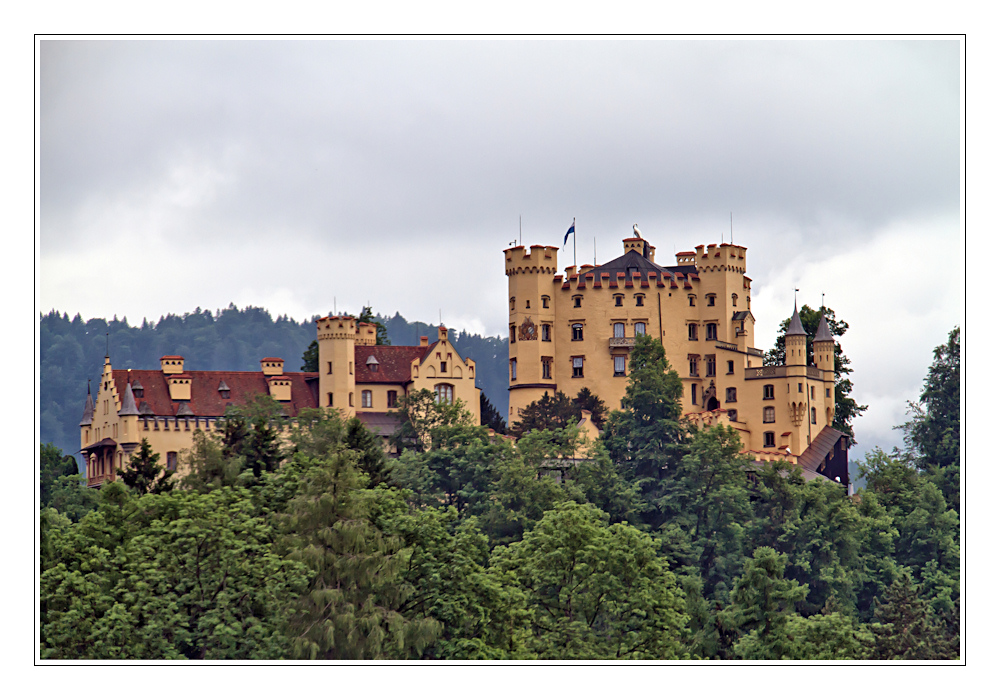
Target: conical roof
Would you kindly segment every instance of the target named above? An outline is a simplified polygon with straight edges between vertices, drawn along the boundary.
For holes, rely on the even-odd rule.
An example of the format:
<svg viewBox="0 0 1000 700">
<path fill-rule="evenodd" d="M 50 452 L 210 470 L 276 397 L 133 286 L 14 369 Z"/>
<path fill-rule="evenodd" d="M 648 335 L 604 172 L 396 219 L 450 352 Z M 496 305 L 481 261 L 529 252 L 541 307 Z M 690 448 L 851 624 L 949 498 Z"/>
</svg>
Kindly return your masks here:
<svg viewBox="0 0 1000 700">
<path fill-rule="evenodd" d="M 82 417 L 79 425 L 83 426 L 92 424 L 95 405 L 91 393 L 89 379 L 88 382 L 88 392 Z"/>
<path fill-rule="evenodd" d="M 178 407 L 175 415 L 180 417 L 187 416 L 191 416 L 195 415 L 186 401 L 182 401 Z"/>
<path fill-rule="evenodd" d="M 828 323 L 825 316 L 821 315 L 819 324 L 816 335 L 814 338 L 814 342 L 833 342 L 834 339 L 829 329 Z"/>
<path fill-rule="evenodd" d="M 121 410 L 117 413 L 120 417 L 134 415 L 139 415 L 131 385 L 126 382 L 126 388 Z"/>
<path fill-rule="evenodd" d="M 786 336 L 806 336 L 807 334 L 804 330 L 800 319 L 796 303 Z"/>
</svg>

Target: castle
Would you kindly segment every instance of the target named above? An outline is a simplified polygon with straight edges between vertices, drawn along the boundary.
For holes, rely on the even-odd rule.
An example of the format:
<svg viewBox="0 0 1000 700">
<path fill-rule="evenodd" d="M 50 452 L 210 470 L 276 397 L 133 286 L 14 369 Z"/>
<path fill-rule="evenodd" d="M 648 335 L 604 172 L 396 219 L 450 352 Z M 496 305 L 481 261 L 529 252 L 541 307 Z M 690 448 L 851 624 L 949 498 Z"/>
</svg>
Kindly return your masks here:
<svg viewBox="0 0 1000 700">
<path fill-rule="evenodd" d="M 348 316 L 328 316 L 316 320 L 319 372 L 285 372 L 282 358 L 262 358 L 260 372 L 202 371 L 185 370 L 183 356 L 163 355 L 160 370 L 115 370 L 106 356 L 95 400 L 89 388 L 80 425 L 81 450 L 86 466 L 87 486 L 97 486 L 116 477 L 116 470 L 125 467 L 131 454 L 145 438 L 155 452 L 162 455 L 169 470 L 179 469 L 178 456 L 192 445 L 194 430 L 216 431 L 228 405 L 243 406 L 259 394 L 267 394 L 278 402 L 284 415 L 293 420 L 305 408 L 333 408 L 346 417 L 356 416 L 373 432 L 386 439 L 399 426 L 396 418 L 388 413 L 409 392 L 425 389 L 433 391 L 438 401 L 450 403 L 460 399 L 479 424 L 480 391 L 475 385 L 475 361 L 461 356 L 448 339 L 448 330 L 442 325 L 433 344 L 424 336 L 417 347 L 376 345 L 376 326 Z"/>
<path fill-rule="evenodd" d="M 729 244 L 698 245 L 694 251 L 676 253 L 676 265 L 661 266 L 655 262 L 655 248 L 638 234 L 623 240 L 625 254 L 602 265 L 569 266 L 560 275 L 556 246 L 514 246 L 504 251 L 509 294 L 509 423 L 516 423 L 526 405 L 558 390 L 571 397 L 586 386 L 612 409 L 620 409 L 628 381 L 628 357 L 637 337 L 648 333 L 661 341 L 672 368 L 678 371 L 684 385 L 683 414 L 697 427 L 725 423 L 738 431 L 745 451 L 756 461 L 786 461 L 799 464 L 807 478 L 824 477 L 848 484 L 847 436 L 831 428 L 835 412 L 834 341 L 824 318 L 813 341 L 816 366 L 807 365 L 806 336 L 795 307 L 785 341 L 785 366 L 764 367 L 762 351 L 754 347 L 754 319 L 751 309 L 751 279 L 746 276 L 746 247 Z"/>
</svg>

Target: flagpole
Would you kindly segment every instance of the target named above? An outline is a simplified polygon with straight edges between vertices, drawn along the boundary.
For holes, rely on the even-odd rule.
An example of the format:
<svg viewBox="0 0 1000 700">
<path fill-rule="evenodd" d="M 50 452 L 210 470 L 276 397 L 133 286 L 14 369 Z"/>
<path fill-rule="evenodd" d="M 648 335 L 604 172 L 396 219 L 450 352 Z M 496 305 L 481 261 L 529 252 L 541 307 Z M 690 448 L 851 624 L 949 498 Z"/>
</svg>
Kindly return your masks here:
<svg viewBox="0 0 1000 700">
<path fill-rule="evenodd" d="M 575 222 L 575 218 L 574 216 L 573 222 L 573 226 L 574 232 L 573 230 L 574 240 L 574 269 L 576 266 L 577 261 L 576 258 L 576 237 Z"/>
</svg>

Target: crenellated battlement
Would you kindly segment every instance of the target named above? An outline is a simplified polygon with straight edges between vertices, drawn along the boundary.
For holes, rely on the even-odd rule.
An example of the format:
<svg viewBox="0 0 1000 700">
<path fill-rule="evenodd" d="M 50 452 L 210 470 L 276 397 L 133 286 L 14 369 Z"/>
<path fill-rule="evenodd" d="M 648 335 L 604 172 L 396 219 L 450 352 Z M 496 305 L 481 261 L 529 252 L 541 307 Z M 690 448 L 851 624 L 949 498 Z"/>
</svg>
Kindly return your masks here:
<svg viewBox="0 0 1000 700">
<path fill-rule="evenodd" d="M 507 276 L 519 274 L 557 274 L 557 258 L 558 248 L 553 246 L 533 245 L 528 250 L 523 246 L 517 246 L 505 250 L 505 272 Z"/>
<path fill-rule="evenodd" d="M 741 274 L 746 272 L 746 247 L 726 243 L 697 245 L 693 254 L 689 251 L 677 254 L 677 265 L 697 265 L 699 272 L 736 272 Z"/>
</svg>

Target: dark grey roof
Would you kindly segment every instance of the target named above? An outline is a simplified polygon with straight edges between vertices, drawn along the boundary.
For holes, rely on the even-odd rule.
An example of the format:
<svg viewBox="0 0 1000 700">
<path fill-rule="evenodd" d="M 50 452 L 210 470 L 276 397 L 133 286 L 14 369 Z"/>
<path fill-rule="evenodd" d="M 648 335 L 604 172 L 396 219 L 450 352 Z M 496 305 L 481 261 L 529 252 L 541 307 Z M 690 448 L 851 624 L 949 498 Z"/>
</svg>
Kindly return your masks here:
<svg viewBox="0 0 1000 700">
<path fill-rule="evenodd" d="M 136 406 L 132 389 L 130 385 L 126 383 L 125 395 L 122 403 L 122 407 L 118 414 L 120 416 L 140 415 Z"/>
<path fill-rule="evenodd" d="M 792 335 L 799 336 L 799 335 L 803 336 L 807 335 L 802 326 L 796 303 L 786 336 L 790 336 Z"/>
<path fill-rule="evenodd" d="M 751 320 L 755 320 L 752 315 L 750 311 L 738 311 L 733 313 L 732 320 L 744 320 L 749 317 Z"/>
<path fill-rule="evenodd" d="M 359 412 L 355 415 L 366 427 L 371 432 L 382 437 L 389 437 L 400 427 L 400 419 L 393 414 L 385 412 Z"/>
<path fill-rule="evenodd" d="M 79 426 L 91 425 L 95 406 L 90 389 L 89 380 L 88 383 L 88 392 L 82 417 Z"/>
<path fill-rule="evenodd" d="M 645 258 L 638 251 L 630 250 L 623 255 L 598 267 L 587 270 L 585 274 L 594 273 L 596 279 L 604 272 L 610 273 L 611 277 L 616 277 L 618 272 L 627 272 L 629 268 L 633 268 L 644 275 L 649 272 L 670 275 L 669 271 Z"/>
<path fill-rule="evenodd" d="M 138 409 L 140 415 L 154 415 L 152 408 L 148 402 L 144 400 L 139 404 Z"/>
<path fill-rule="evenodd" d="M 814 471 L 824 463 L 826 456 L 835 445 L 838 440 L 846 435 L 828 426 L 824 426 L 818 435 L 813 439 L 811 443 L 801 455 L 798 460 L 798 464 L 807 470 Z"/>
<path fill-rule="evenodd" d="M 831 333 L 825 316 L 821 316 L 814 342 L 835 341 Z"/>
<path fill-rule="evenodd" d="M 228 386 L 224 380 L 221 380 L 219 385 L 218 387 L 218 391 L 229 391 L 230 387 Z"/>
<path fill-rule="evenodd" d="M 191 416 L 195 415 L 189 405 L 187 401 L 181 401 L 176 412 L 176 416 Z"/>
<path fill-rule="evenodd" d="M 134 391 L 135 390 L 137 389 L 140 390 L 144 388 L 140 382 L 138 378 L 133 381 L 131 385 Z"/>
</svg>

